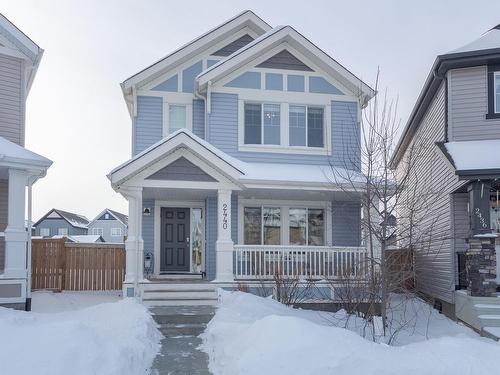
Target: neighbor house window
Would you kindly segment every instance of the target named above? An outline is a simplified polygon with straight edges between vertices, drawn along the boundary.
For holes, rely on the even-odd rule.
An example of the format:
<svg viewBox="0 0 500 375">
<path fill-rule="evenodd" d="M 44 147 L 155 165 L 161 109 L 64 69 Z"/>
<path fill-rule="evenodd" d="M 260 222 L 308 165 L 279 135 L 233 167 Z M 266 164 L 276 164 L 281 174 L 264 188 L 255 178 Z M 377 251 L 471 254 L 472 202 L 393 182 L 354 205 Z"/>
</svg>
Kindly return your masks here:
<svg viewBox="0 0 500 375">
<path fill-rule="evenodd" d="M 68 235 L 68 229 L 66 228 L 58 228 L 58 235 Z"/>
<path fill-rule="evenodd" d="M 124 235 L 122 233 L 122 229 L 120 228 L 111 228 L 111 236 L 120 236 Z"/>
<path fill-rule="evenodd" d="M 186 117 L 187 117 L 186 112 L 186 105 L 169 105 L 169 112 L 168 123 L 169 133 L 172 133 L 182 128 L 186 128 L 186 122 L 187 124 Z"/>
<path fill-rule="evenodd" d="M 294 105 L 289 105 L 289 146 L 324 147 L 324 109 L 321 107 Z"/>
<path fill-rule="evenodd" d="M 103 228 L 92 228 L 91 234 L 93 235 L 97 235 L 102 236 L 103 234 Z"/>
<path fill-rule="evenodd" d="M 255 144 L 280 145 L 280 127 L 281 123 L 280 118 L 280 104 L 256 103 L 245 103 L 244 108 L 244 144 Z"/>
<path fill-rule="evenodd" d="M 289 241 L 290 245 L 300 245 L 319 246 L 323 246 L 325 242 L 324 209 L 308 208 L 289 208 Z"/>
<path fill-rule="evenodd" d="M 46 237 L 50 236 L 50 228 L 40 228 L 40 236 L 45 237 Z"/>
</svg>

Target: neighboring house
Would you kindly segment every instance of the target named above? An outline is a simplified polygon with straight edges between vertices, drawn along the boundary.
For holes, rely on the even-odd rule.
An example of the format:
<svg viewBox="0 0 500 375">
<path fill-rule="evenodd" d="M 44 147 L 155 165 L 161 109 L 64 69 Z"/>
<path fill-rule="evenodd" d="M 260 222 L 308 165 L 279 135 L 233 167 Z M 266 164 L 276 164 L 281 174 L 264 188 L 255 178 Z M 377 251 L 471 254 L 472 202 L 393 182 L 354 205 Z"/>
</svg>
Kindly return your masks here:
<svg viewBox="0 0 500 375">
<path fill-rule="evenodd" d="M 88 233 L 91 235 L 98 235 L 103 237 L 106 242 L 117 243 L 123 243 L 124 239 L 127 234 L 127 225 L 128 217 L 125 215 L 109 209 L 105 209 L 95 217 L 95 219 L 90 222 L 88 228 Z"/>
<path fill-rule="evenodd" d="M 333 256 L 342 252 L 354 258 L 366 251 L 360 247 L 360 201 L 331 181 L 336 170 L 360 172 L 360 110 L 375 94 L 372 89 L 291 26 L 272 27 L 252 12 L 245 11 L 206 33 L 124 81 L 121 86 L 132 121 L 132 158 L 113 170 L 108 176 L 114 189 L 129 201 L 128 236 L 126 242 L 127 258 L 124 295 L 141 295 L 144 252 L 148 264 L 152 260 L 153 277 L 169 274 L 200 274 L 208 280 L 233 283 L 238 279 L 253 279 L 271 275 L 269 259 L 301 260 L 307 274 L 326 275 L 331 268 Z M 306 255 L 317 260 L 313 264 L 305 261 Z M 259 259 L 266 261 L 267 266 L 258 265 Z"/>
<path fill-rule="evenodd" d="M 392 161 L 396 168 L 403 168 L 413 145 L 419 145 L 416 153 L 422 152 L 421 160 L 414 165 L 412 175 L 407 184 L 410 192 L 416 185 L 423 201 L 431 191 L 437 200 L 431 204 L 422 221 L 432 225 L 432 233 L 425 247 L 416 249 L 417 286 L 421 292 L 431 297 L 444 311 L 456 316 L 479 329 L 500 323 L 491 317 L 491 311 L 500 311 L 496 297 L 495 266 L 495 233 L 499 231 L 495 220 L 499 206 L 500 150 L 500 25 L 485 33 L 478 39 L 458 49 L 437 57 L 400 140 Z M 470 308 L 478 295 L 483 302 L 475 304 L 476 310 Z"/>
<path fill-rule="evenodd" d="M 28 203 L 28 222 L 31 217 L 31 187 L 39 178 L 44 177 L 52 162 L 46 158 L 24 148 L 26 131 L 25 120 L 26 100 L 36 74 L 43 50 L 0 13 L 0 305 L 29 309 L 29 292 L 27 288 L 29 273 L 26 266 L 29 262 L 27 247 L 30 223 L 25 225 L 26 199 Z"/>
<path fill-rule="evenodd" d="M 102 243 L 106 242 L 103 238 L 102 236 L 96 235 L 72 235 L 74 236 L 67 235 L 69 236 L 61 235 L 57 235 L 50 237 L 53 239 L 58 239 L 65 238 L 67 242 L 78 243 Z M 42 238 L 44 237 L 39 237 Z"/>
<path fill-rule="evenodd" d="M 34 224 L 36 236 L 47 237 L 52 237 L 56 235 L 66 236 L 69 235 L 84 235 L 88 234 L 88 228 L 90 221 L 85 216 L 57 209 L 52 209 Z"/>
</svg>

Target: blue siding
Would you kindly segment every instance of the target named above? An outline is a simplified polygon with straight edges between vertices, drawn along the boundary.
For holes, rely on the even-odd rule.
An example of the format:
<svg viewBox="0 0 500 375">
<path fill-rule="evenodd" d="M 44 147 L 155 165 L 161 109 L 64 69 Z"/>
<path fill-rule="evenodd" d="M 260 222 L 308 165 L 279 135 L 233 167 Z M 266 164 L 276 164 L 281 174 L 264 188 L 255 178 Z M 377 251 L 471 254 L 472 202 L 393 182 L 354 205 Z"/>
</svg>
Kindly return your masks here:
<svg viewBox="0 0 500 375">
<path fill-rule="evenodd" d="M 143 208 L 150 208 L 151 212 L 149 216 L 142 216 L 142 233 L 144 244 L 144 253 L 150 252 L 154 254 L 154 217 L 155 199 L 143 199 Z M 155 262 L 160 260 L 153 259 Z"/>
<path fill-rule="evenodd" d="M 178 75 L 175 75 L 151 89 L 152 90 L 158 91 L 177 92 L 178 90 Z"/>
<path fill-rule="evenodd" d="M 198 100 L 193 100 L 193 107 L 192 125 L 193 133 L 199 137 L 205 140 L 205 105 L 203 100 L 196 99 Z"/>
<path fill-rule="evenodd" d="M 58 228 L 66 228 L 68 231 L 68 235 L 86 235 L 88 232 L 88 230 L 84 228 L 76 228 L 69 224 L 66 220 L 62 219 L 53 219 L 47 218 L 38 224 L 35 229 L 35 235 L 40 236 L 40 228 L 49 228 L 50 232 L 50 236 L 58 235 Z"/>
<path fill-rule="evenodd" d="M 305 77 L 300 75 L 288 75 L 287 78 L 287 91 L 300 92 L 304 92 L 305 90 Z"/>
<path fill-rule="evenodd" d="M 282 91 L 283 89 L 283 76 L 282 74 L 272 73 L 265 73 L 265 80 L 266 90 L 278 90 Z"/>
<path fill-rule="evenodd" d="M 137 115 L 133 120 L 133 154 L 134 156 L 153 144 L 159 141 L 162 137 L 163 101 L 161 97 L 137 96 Z"/>
<path fill-rule="evenodd" d="M 238 199 L 237 195 L 233 194 L 232 193 L 231 200 L 231 236 L 234 244 L 238 244 Z"/>
<path fill-rule="evenodd" d="M 349 201 L 351 202 L 334 201 L 332 204 L 332 234 L 333 240 L 332 242 L 333 246 L 360 246 L 361 230 L 361 207 L 359 202 Z"/>
<path fill-rule="evenodd" d="M 332 101 L 332 156 L 299 154 L 242 152 L 238 152 L 238 98 L 237 94 L 213 93 L 211 112 L 209 116 L 209 124 L 207 140 L 216 147 L 230 155 L 249 162 L 263 162 L 286 163 L 321 165 L 332 165 L 340 167 L 348 167 L 359 170 L 360 166 L 360 143 L 357 119 L 357 103 Z"/>
<path fill-rule="evenodd" d="M 311 76 L 310 78 L 309 76 L 309 92 L 314 93 L 332 94 L 343 95 L 343 93 L 336 87 L 330 83 L 322 77 Z"/>
<path fill-rule="evenodd" d="M 187 93 L 193 93 L 194 91 L 194 81 L 196 77 L 202 70 L 202 61 L 200 61 L 182 71 L 182 92 Z"/>
<path fill-rule="evenodd" d="M 245 72 L 231 81 L 224 85 L 227 87 L 245 88 L 252 89 L 261 89 L 261 73 L 257 72 Z"/>
<path fill-rule="evenodd" d="M 352 102 L 332 101 L 331 106 L 332 138 L 332 154 L 338 156 L 341 162 L 340 167 L 348 167 L 355 170 L 360 170 L 361 163 L 360 156 L 360 131 L 358 121 L 358 116 L 357 103 Z"/>
<path fill-rule="evenodd" d="M 215 245 L 217 237 L 217 197 L 213 196 L 206 199 L 206 216 L 205 249 L 205 266 L 207 278 L 209 280 L 215 279 L 216 271 L 216 256 Z"/>
</svg>

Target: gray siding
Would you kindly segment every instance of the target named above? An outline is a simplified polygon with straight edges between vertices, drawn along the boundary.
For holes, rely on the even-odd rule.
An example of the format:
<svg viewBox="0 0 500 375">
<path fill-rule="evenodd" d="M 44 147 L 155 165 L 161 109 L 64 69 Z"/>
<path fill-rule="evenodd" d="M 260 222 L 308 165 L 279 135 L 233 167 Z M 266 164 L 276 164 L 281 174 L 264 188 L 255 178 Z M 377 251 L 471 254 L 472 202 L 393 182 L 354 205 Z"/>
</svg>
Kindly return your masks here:
<svg viewBox="0 0 500 375">
<path fill-rule="evenodd" d="M 205 139 L 205 104 L 203 100 L 195 99 L 197 100 L 193 100 L 193 104 L 192 109 L 193 109 L 192 120 L 192 125 L 193 133 L 200 138 Z"/>
<path fill-rule="evenodd" d="M 260 64 L 256 67 L 279 69 L 292 70 L 303 71 L 314 71 L 287 50 L 283 50 Z"/>
<path fill-rule="evenodd" d="M 451 195 L 452 203 L 452 209 L 451 213 L 452 217 L 452 237 L 454 252 L 465 252 L 466 248 L 466 239 L 469 235 L 469 223 L 470 223 L 468 211 L 468 193 L 461 193 Z M 455 255 L 454 259 L 455 265 L 455 270 L 458 270 L 456 266 L 457 258 Z M 455 281 L 458 285 L 458 273 L 456 273 L 455 277 Z"/>
<path fill-rule="evenodd" d="M 24 146 L 24 133 L 25 111 L 23 72 L 23 64 L 20 59 L 0 54 L 0 136 L 1 136 L 17 144 Z"/>
<path fill-rule="evenodd" d="M 162 136 L 163 110 L 163 101 L 161 97 L 137 96 L 137 115 L 133 120 L 133 154 L 134 156 L 153 144 L 161 140 Z"/>
<path fill-rule="evenodd" d="M 334 201 L 332 204 L 332 246 L 360 246 L 361 232 L 361 207 L 359 202 L 352 202 Z"/>
<path fill-rule="evenodd" d="M 58 235 L 58 228 L 67 228 L 68 232 L 68 235 L 84 235 L 88 234 L 88 230 L 84 228 L 76 228 L 69 224 L 66 220 L 62 219 L 55 219 L 47 218 L 36 225 L 35 232 L 35 236 L 40 236 L 40 230 L 43 228 L 49 228 L 50 232 L 50 236 Z"/>
<path fill-rule="evenodd" d="M 114 219 L 109 219 L 105 220 L 98 220 L 92 221 L 89 225 L 88 234 L 92 234 L 92 228 L 102 228 L 103 232 L 102 236 L 105 242 L 118 243 L 124 243 L 124 236 L 126 236 L 126 226 L 118 220 Z M 111 228 L 122 228 L 122 236 L 111 236 Z"/>
<path fill-rule="evenodd" d="M 422 155 L 414 163 L 406 192 L 411 195 L 415 189 L 418 196 L 422 195 L 422 203 L 426 206 L 415 220 L 420 224 L 418 230 L 426 234 L 416 246 L 415 262 L 416 280 L 417 288 L 428 295 L 453 303 L 453 294 L 455 282 L 454 253 L 451 235 L 451 194 L 460 184 L 449 164 L 442 155 L 434 142 L 445 141 L 445 91 L 443 83 L 426 112 L 414 137 L 415 147 Z"/>
<path fill-rule="evenodd" d="M 8 190 L 8 182 L 5 180 L 0 180 L 0 232 L 4 231 L 7 225 L 7 220 Z M 4 238 L 0 238 L 0 272 L 2 272 L 4 268 L 5 260 L 5 243 Z"/>
<path fill-rule="evenodd" d="M 144 253 L 150 252 L 154 255 L 154 219 L 155 215 L 154 211 L 155 207 L 155 199 L 143 199 L 143 208 L 150 208 L 150 216 L 142 216 L 142 231 L 144 246 Z M 156 258 L 154 261 L 157 262 Z"/>
<path fill-rule="evenodd" d="M 449 74 L 449 118 L 449 139 L 455 141 L 479 140 L 494 139 L 500 139 L 500 119 L 485 119 L 488 110 L 487 77 L 487 66 L 480 66 L 469 68 L 451 70 Z"/>
<path fill-rule="evenodd" d="M 340 167 L 348 167 L 359 170 L 360 165 L 359 154 L 359 125 L 357 119 L 357 103 L 332 101 L 332 155 L 311 155 L 303 154 L 238 152 L 238 98 L 236 94 L 212 93 L 212 106 L 209 121 L 207 140 L 216 147 L 232 156 L 248 162 L 265 162 L 323 165 L 332 165 Z"/>
<path fill-rule="evenodd" d="M 188 181 L 206 181 L 215 182 L 216 180 L 201 169 L 195 165 L 185 158 L 181 157 L 170 164 L 151 175 L 146 179 L 159 180 L 165 180 Z"/>
<path fill-rule="evenodd" d="M 249 34 L 246 34 L 232 42 L 213 53 L 211 54 L 214 56 L 228 56 L 232 54 L 234 52 L 238 50 L 254 40 Z"/>
</svg>

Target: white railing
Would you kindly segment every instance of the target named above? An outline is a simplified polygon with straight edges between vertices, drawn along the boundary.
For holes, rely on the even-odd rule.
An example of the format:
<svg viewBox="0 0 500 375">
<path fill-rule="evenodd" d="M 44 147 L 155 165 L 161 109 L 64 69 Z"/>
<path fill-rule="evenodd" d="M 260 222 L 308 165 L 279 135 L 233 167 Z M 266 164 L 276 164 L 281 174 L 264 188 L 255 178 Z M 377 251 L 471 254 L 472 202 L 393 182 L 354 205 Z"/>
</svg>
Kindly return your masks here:
<svg viewBox="0 0 500 375">
<path fill-rule="evenodd" d="M 364 247 L 285 246 L 235 245 L 233 263 L 234 275 L 236 279 L 272 279 L 277 272 L 284 277 L 293 277 L 317 279 L 336 279 L 344 277 L 364 275 L 365 270 L 364 266 L 368 250 Z"/>
</svg>

